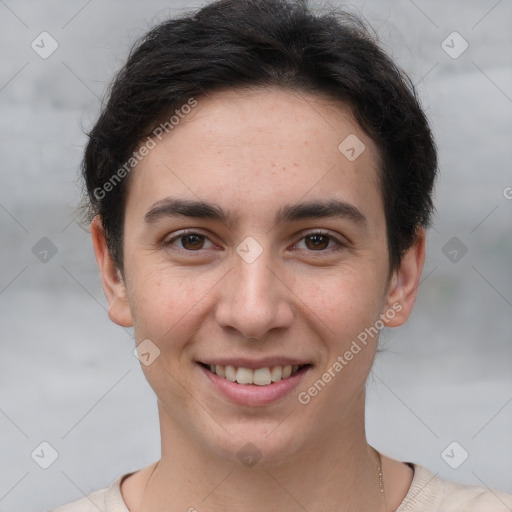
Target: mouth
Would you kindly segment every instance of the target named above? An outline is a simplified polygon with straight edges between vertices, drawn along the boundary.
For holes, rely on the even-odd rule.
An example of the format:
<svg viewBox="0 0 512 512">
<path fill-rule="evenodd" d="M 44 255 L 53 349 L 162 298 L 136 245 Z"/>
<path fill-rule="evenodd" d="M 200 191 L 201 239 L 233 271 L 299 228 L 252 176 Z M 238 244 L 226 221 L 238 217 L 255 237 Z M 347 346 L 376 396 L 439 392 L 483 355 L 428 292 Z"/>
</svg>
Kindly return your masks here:
<svg viewBox="0 0 512 512">
<path fill-rule="evenodd" d="M 241 366 L 210 364 L 199 362 L 197 363 L 213 374 L 232 383 L 245 385 L 268 386 L 281 381 L 286 380 L 300 373 L 305 371 L 313 365 L 309 364 L 285 365 L 279 365 L 256 368 L 249 368 Z"/>
</svg>

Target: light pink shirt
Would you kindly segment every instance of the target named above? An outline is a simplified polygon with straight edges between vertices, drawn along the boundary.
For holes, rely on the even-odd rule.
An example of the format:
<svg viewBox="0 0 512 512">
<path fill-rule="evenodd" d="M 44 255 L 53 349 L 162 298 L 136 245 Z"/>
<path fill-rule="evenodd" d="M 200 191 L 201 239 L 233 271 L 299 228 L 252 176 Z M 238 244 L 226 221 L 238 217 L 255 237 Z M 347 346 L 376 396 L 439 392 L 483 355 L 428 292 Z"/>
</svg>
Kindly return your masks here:
<svg viewBox="0 0 512 512">
<path fill-rule="evenodd" d="M 438 477 L 421 465 L 410 463 L 414 470 L 414 476 L 408 492 L 396 512 L 512 512 L 512 495 L 485 487 L 459 484 Z M 50 512 L 130 512 L 122 498 L 120 487 L 122 479 L 132 473 L 128 473 L 120 477 L 107 488 L 93 492 L 88 496 L 50 511 Z"/>
</svg>

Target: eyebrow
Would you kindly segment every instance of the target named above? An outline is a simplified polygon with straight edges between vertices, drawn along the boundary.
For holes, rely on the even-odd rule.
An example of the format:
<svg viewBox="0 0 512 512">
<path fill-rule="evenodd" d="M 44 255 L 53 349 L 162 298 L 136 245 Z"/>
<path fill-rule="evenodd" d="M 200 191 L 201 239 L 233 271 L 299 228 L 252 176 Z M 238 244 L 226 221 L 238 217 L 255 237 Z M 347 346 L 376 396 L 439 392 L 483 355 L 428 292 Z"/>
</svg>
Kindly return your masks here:
<svg viewBox="0 0 512 512">
<path fill-rule="evenodd" d="M 274 219 L 274 224 L 279 224 L 285 222 L 290 222 L 308 219 L 337 218 L 347 219 L 364 227 L 367 225 L 367 220 L 363 213 L 354 205 L 340 200 L 331 199 L 324 201 L 312 201 L 283 206 L 277 212 Z M 164 218 L 182 216 L 195 218 L 216 220 L 231 226 L 239 217 L 228 211 L 224 210 L 217 205 L 201 201 L 179 199 L 170 197 L 161 200 L 154 204 L 144 217 L 146 223 L 154 223 Z"/>
</svg>

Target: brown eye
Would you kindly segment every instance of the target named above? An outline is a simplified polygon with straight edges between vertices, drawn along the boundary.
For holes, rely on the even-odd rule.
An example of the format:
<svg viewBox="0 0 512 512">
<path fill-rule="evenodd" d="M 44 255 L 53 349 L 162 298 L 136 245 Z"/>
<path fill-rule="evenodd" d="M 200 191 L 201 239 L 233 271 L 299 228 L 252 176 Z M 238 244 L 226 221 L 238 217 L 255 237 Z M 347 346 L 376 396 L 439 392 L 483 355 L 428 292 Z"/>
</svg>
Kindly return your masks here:
<svg viewBox="0 0 512 512">
<path fill-rule="evenodd" d="M 347 244 L 339 240 L 340 239 L 322 231 L 315 231 L 304 235 L 296 245 L 295 248 L 311 253 L 314 252 L 321 253 L 319 256 L 323 254 L 331 254 L 336 251 L 340 251 L 346 248 Z"/>
<path fill-rule="evenodd" d="M 321 234 L 312 234 L 308 235 L 304 238 L 307 248 L 313 250 L 322 250 L 327 248 L 329 244 L 330 238 L 329 236 Z"/>
<path fill-rule="evenodd" d="M 164 242 L 165 246 L 167 246 L 174 249 L 191 252 L 198 252 L 202 249 L 207 249 L 212 248 L 212 243 L 208 241 L 208 237 L 199 233 L 194 232 L 184 233 L 182 233 L 169 239 Z M 210 243 L 211 245 L 207 247 L 207 243 Z"/>
<path fill-rule="evenodd" d="M 202 248 L 204 244 L 204 236 L 196 234 L 189 234 L 178 238 L 181 240 L 181 244 L 184 249 L 191 250 L 197 250 Z"/>
</svg>

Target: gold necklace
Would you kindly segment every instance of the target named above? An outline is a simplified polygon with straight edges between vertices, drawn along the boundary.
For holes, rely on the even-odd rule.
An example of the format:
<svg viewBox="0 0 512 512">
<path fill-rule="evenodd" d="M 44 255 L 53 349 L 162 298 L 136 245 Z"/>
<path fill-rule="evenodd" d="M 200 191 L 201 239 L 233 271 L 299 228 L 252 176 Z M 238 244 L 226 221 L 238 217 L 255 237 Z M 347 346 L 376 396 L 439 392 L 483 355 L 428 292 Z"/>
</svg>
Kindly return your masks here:
<svg viewBox="0 0 512 512">
<path fill-rule="evenodd" d="M 373 448 L 372 448 L 376 453 L 378 460 L 377 465 L 376 463 L 378 477 L 379 479 L 379 484 L 380 494 L 383 501 L 384 512 L 386 512 L 387 508 L 385 493 L 384 482 L 382 467 L 382 460 L 381 453 Z M 146 483 L 143 494 L 142 499 L 143 499 L 147 489 L 150 480 L 158 466 L 160 462 L 160 459 L 155 465 Z"/>
<path fill-rule="evenodd" d="M 380 494 L 383 500 L 384 512 L 386 512 L 387 508 L 385 493 L 384 482 L 382 467 L 382 460 L 381 453 L 378 451 L 374 449 L 378 457 L 377 470 L 379 480 L 379 484 Z"/>
</svg>

